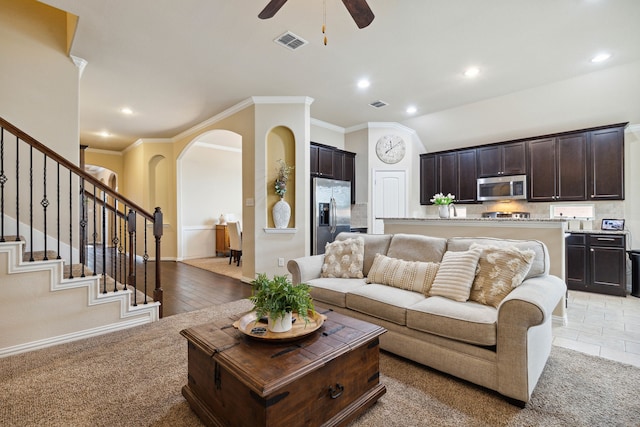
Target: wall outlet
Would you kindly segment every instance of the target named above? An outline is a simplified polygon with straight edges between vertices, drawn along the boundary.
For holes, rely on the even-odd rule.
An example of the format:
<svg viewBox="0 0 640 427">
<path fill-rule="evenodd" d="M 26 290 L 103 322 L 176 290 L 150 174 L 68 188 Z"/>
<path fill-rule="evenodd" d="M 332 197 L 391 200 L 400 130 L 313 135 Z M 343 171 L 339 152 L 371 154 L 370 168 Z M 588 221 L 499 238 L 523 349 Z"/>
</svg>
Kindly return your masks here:
<svg viewBox="0 0 640 427">
<path fill-rule="evenodd" d="M 284 258 L 280 258 L 282 257 L 278 258 L 278 266 L 280 267 L 284 267 Z"/>
</svg>

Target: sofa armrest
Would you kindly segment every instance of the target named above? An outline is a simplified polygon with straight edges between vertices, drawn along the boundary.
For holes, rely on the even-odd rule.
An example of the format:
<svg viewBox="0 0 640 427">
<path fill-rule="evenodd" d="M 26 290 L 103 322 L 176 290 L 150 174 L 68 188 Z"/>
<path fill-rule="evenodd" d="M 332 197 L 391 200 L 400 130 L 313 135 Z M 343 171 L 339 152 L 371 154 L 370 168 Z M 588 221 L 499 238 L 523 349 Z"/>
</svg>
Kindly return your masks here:
<svg viewBox="0 0 640 427">
<path fill-rule="evenodd" d="M 304 283 L 312 279 L 319 278 L 321 274 L 322 266 L 324 262 L 324 254 L 314 255 L 289 260 L 286 267 L 292 276 L 292 282 L 295 286 L 300 283 Z"/>
<path fill-rule="evenodd" d="M 566 292 L 566 285 L 560 278 L 552 275 L 545 275 L 527 279 L 519 286 L 508 294 L 499 307 L 499 318 L 504 308 L 506 313 L 512 311 L 517 315 L 520 310 L 527 312 L 527 320 L 518 315 L 522 322 L 526 322 L 529 326 L 533 326 L 543 323 L 551 316 L 557 304 Z M 528 303 L 523 306 L 522 303 Z M 517 304 L 519 307 L 512 305 Z"/>
<path fill-rule="evenodd" d="M 550 354 L 552 343 L 552 312 L 567 290 L 563 280 L 553 275 L 545 275 L 527 279 L 504 299 L 499 307 L 497 329 L 498 385 L 498 392 L 522 402 L 528 401 Z"/>
</svg>

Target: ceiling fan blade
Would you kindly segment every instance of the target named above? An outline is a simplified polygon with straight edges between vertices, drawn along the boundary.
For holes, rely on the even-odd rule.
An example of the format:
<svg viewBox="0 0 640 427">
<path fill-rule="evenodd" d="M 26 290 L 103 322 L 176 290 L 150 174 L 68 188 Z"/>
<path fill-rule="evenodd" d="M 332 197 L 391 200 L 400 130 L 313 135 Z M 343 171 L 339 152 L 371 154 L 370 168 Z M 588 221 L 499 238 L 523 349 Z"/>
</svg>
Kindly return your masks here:
<svg viewBox="0 0 640 427">
<path fill-rule="evenodd" d="M 355 22 L 357 26 L 361 29 L 367 27 L 373 20 L 375 16 L 365 0 L 342 0 L 345 6 L 351 15 Z"/>
<path fill-rule="evenodd" d="M 288 0 L 271 0 L 261 12 L 258 16 L 261 19 L 267 19 L 273 17 L 286 2 Z"/>
</svg>

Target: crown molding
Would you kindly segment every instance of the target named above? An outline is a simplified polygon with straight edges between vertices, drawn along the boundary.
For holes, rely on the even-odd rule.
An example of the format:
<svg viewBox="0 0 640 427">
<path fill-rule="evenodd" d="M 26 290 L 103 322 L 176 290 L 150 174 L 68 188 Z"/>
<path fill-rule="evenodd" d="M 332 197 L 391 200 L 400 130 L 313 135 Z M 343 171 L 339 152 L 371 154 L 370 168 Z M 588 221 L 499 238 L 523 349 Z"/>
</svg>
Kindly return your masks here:
<svg viewBox="0 0 640 427">
<path fill-rule="evenodd" d="M 314 98 L 306 96 L 255 96 L 251 98 L 254 104 L 304 104 L 308 106 L 314 102 Z"/>
<path fill-rule="evenodd" d="M 86 152 L 109 155 L 123 156 L 123 151 L 117 151 L 101 149 L 91 148 L 90 147 L 86 149 Z"/>
<path fill-rule="evenodd" d="M 315 126 L 324 128 L 333 131 L 343 134 L 347 133 L 346 132 L 346 129 L 342 127 L 326 122 L 317 119 L 311 118 L 310 123 Z"/>
</svg>

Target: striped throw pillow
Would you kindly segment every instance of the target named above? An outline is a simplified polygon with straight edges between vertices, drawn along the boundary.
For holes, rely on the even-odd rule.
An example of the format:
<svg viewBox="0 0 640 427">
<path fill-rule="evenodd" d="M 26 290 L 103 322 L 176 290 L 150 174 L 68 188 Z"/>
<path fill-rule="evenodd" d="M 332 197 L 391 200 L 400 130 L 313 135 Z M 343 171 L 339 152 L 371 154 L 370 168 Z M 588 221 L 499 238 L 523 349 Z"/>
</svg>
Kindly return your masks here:
<svg viewBox="0 0 640 427">
<path fill-rule="evenodd" d="M 388 257 L 378 253 L 375 256 L 372 266 L 366 279 L 367 283 L 373 283 L 392 286 L 398 288 L 421 293 L 427 296 L 432 284 L 438 270 L 439 263 L 430 262 L 410 261 Z"/>
<path fill-rule="evenodd" d="M 449 251 L 445 252 L 441 263 L 429 293 L 430 296 L 442 296 L 457 301 L 463 302 L 469 299 L 470 292 L 475 276 L 479 258 L 482 252 L 482 249 L 469 249 L 471 250 L 459 252 Z"/>
</svg>

